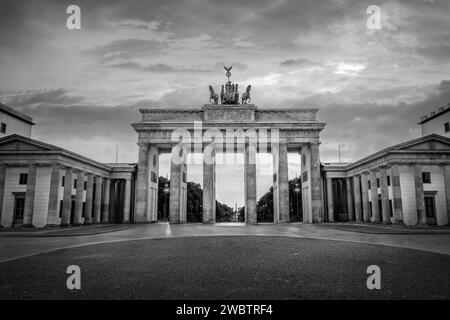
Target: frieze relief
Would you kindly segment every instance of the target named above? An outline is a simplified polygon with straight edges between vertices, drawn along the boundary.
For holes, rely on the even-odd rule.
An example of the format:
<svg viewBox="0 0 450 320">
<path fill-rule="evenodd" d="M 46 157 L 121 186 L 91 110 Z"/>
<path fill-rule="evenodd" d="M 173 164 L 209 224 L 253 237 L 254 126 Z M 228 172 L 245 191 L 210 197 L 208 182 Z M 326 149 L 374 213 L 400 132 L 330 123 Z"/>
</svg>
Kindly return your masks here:
<svg viewBox="0 0 450 320">
<path fill-rule="evenodd" d="M 204 120 L 207 121 L 251 121 L 255 120 L 254 113 L 255 107 L 251 106 L 222 106 L 206 106 L 203 108 L 204 112 Z"/>
</svg>

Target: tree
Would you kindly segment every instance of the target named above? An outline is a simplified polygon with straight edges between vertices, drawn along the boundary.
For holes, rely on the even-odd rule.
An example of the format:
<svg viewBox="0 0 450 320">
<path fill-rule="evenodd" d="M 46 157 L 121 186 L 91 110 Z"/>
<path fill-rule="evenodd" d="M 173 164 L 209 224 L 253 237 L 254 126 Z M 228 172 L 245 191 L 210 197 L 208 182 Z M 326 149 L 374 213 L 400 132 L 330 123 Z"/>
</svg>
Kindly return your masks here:
<svg viewBox="0 0 450 320">
<path fill-rule="evenodd" d="M 199 183 L 192 182 L 187 182 L 187 222 L 202 222 L 202 201 L 203 191 Z"/>
<path fill-rule="evenodd" d="M 216 222 L 231 222 L 233 217 L 233 210 L 232 208 L 225 204 L 223 204 L 216 200 Z"/>
<path fill-rule="evenodd" d="M 295 178 L 289 181 L 289 194 L 290 220 L 295 222 L 296 221 L 302 221 L 302 215 L 301 190 L 301 178 Z M 258 222 L 273 222 L 273 187 L 270 187 L 268 191 L 258 200 L 257 205 L 257 218 Z M 300 189 L 300 193 L 295 192 L 296 183 Z"/>
<path fill-rule="evenodd" d="M 238 211 L 239 212 L 238 219 L 239 222 L 245 222 L 245 206 L 241 207 Z"/>
<path fill-rule="evenodd" d="M 187 222 L 202 222 L 203 191 L 199 183 L 189 181 L 187 184 Z M 168 220 L 170 203 L 169 202 L 170 193 L 165 193 L 164 190 L 166 184 L 170 188 L 170 180 L 160 176 L 158 183 L 158 220 Z M 228 222 L 232 221 L 233 213 L 233 209 L 227 205 L 216 201 L 216 222 Z M 244 221 L 244 214 L 240 212 L 242 221 Z"/>
<path fill-rule="evenodd" d="M 260 222 L 273 222 L 273 187 L 270 187 L 268 191 L 258 200 L 257 205 L 257 221 Z"/>
</svg>

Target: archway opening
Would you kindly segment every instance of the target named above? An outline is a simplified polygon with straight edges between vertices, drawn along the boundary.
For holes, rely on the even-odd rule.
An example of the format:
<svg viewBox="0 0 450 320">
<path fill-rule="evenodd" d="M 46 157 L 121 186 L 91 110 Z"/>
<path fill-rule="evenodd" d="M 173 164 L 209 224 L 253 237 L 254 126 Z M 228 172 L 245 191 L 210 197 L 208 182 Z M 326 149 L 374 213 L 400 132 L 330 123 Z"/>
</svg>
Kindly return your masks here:
<svg viewBox="0 0 450 320">
<path fill-rule="evenodd" d="M 244 156 L 242 152 L 233 153 L 231 152 L 216 152 L 216 223 L 225 222 L 245 222 L 244 191 L 245 193 L 244 182 Z"/>
<path fill-rule="evenodd" d="M 288 167 L 289 189 L 289 216 L 291 222 L 303 222 L 302 197 L 301 168 L 301 158 L 298 152 L 288 152 Z"/>
<path fill-rule="evenodd" d="M 265 152 L 261 152 L 256 154 L 256 163 L 257 179 L 256 183 L 257 199 L 257 223 L 273 223 L 274 219 L 273 212 L 274 214 L 273 193 L 273 158 L 271 153 Z"/>
</svg>

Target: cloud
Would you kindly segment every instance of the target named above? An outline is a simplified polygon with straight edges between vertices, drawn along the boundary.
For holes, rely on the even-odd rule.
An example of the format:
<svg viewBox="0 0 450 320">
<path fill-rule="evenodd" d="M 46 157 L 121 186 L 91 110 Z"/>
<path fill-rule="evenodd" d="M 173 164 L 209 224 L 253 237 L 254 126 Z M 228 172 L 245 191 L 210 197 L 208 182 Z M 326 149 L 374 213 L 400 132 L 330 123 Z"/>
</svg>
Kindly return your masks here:
<svg viewBox="0 0 450 320">
<path fill-rule="evenodd" d="M 109 66 L 114 68 L 118 68 L 131 70 L 135 70 L 149 72 L 158 72 L 164 73 L 166 72 L 181 73 L 188 72 L 186 73 L 201 72 L 214 72 L 211 69 L 197 68 L 173 67 L 169 65 L 160 63 L 162 64 L 144 65 L 139 63 L 131 62 L 126 62 L 124 63 L 109 65 Z"/>
<path fill-rule="evenodd" d="M 336 64 L 336 69 L 335 73 L 337 74 L 348 75 L 355 75 L 366 68 L 366 66 L 362 64 L 355 64 L 343 62 Z"/>
<path fill-rule="evenodd" d="M 355 161 L 363 157 L 387 147 L 415 138 L 419 137 L 421 133 L 420 128 L 417 124 L 422 116 L 434 111 L 450 102 L 450 81 L 446 80 L 435 86 L 434 91 L 424 99 L 411 103 L 385 104 L 359 103 L 329 103 L 320 106 L 318 117 L 320 121 L 325 121 L 327 125 L 322 134 L 321 139 L 323 143 L 321 147 L 321 160 L 325 162 L 337 161 L 338 156 L 337 149 L 338 144 L 347 144 L 343 151 L 343 157 L 345 161 Z"/>
<path fill-rule="evenodd" d="M 302 58 L 299 58 L 295 59 L 290 59 L 284 60 L 279 63 L 280 66 L 287 67 L 296 67 L 300 66 L 301 67 L 313 66 L 317 65 L 317 63 L 307 59 Z"/>
<path fill-rule="evenodd" d="M 55 89 L 29 90 L 18 92 L 13 92 L 7 93 L 3 95 L 3 99 L 5 102 L 7 104 L 18 107 L 27 107 L 40 106 L 41 104 L 48 105 L 54 105 L 65 106 L 77 103 L 85 102 L 85 99 L 83 97 L 75 95 L 69 93 L 67 89 L 61 88 Z"/>
<path fill-rule="evenodd" d="M 122 39 L 120 40 L 115 40 L 104 45 L 100 45 L 81 51 L 81 54 L 99 59 L 101 63 L 109 62 L 109 61 L 117 59 L 129 59 L 135 57 L 140 57 L 159 52 L 168 47 L 167 43 L 162 41 L 138 39 Z"/>
</svg>

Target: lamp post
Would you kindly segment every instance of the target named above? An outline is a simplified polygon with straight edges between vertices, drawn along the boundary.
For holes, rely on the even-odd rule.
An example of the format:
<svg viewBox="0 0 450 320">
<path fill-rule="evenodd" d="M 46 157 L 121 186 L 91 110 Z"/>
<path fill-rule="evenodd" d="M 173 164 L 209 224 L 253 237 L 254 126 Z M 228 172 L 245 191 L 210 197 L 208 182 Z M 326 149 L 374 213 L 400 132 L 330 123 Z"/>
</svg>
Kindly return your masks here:
<svg viewBox="0 0 450 320">
<path fill-rule="evenodd" d="M 300 190 L 298 182 L 298 179 L 296 175 L 295 187 L 294 190 L 297 195 L 297 219 L 299 216 L 299 196 Z"/>
</svg>

